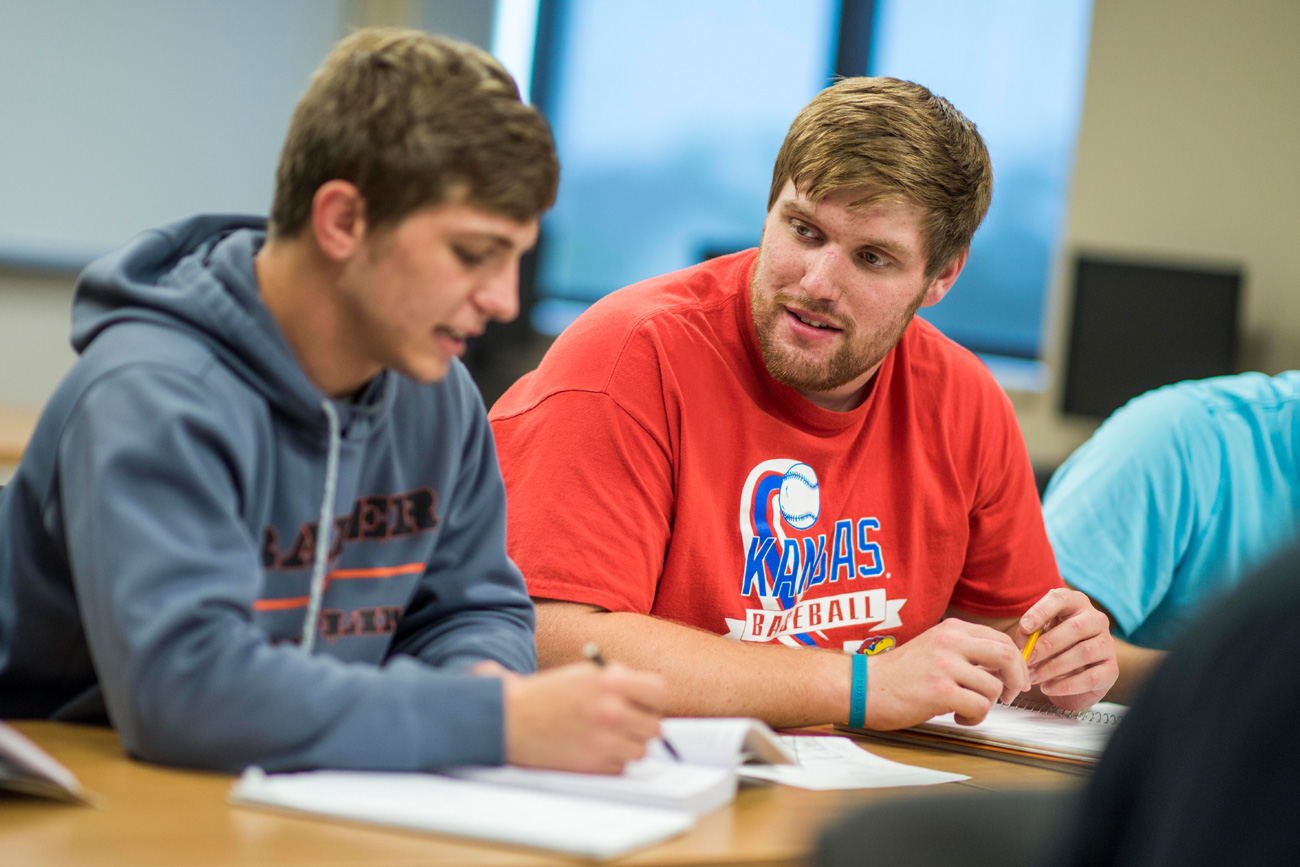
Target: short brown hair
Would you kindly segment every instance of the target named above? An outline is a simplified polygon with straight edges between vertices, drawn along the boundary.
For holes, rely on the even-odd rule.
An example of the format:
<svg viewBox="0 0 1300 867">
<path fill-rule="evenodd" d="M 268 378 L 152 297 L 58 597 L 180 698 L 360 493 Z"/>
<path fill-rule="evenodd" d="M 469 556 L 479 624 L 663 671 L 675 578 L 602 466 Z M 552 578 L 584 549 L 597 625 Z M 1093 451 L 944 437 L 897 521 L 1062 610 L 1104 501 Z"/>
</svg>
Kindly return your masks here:
<svg viewBox="0 0 1300 867">
<path fill-rule="evenodd" d="M 833 190 L 865 185 L 876 187 L 877 193 L 855 205 L 866 205 L 886 197 L 901 196 L 926 210 L 923 226 L 927 277 L 933 277 L 966 248 L 988 209 L 992 194 L 992 170 L 986 147 L 974 124 L 948 102 L 916 83 L 883 77 L 853 77 L 840 80 L 814 98 L 795 118 L 776 159 L 768 208 L 774 204 L 788 179 L 806 196 L 817 201 Z"/>
<path fill-rule="evenodd" d="M 462 196 L 463 200 L 522 222 L 536 218 L 555 202 L 559 168 L 550 128 L 539 112 L 521 102 L 515 81 L 493 57 L 473 45 L 415 30 L 369 28 L 358 31 L 340 41 L 313 76 L 294 113 L 278 165 L 270 225 L 273 236 L 294 237 L 309 223 L 313 196 L 322 184 L 337 179 L 353 183 L 365 199 L 367 223 L 371 228 L 395 224 L 414 210 Z"/>
</svg>

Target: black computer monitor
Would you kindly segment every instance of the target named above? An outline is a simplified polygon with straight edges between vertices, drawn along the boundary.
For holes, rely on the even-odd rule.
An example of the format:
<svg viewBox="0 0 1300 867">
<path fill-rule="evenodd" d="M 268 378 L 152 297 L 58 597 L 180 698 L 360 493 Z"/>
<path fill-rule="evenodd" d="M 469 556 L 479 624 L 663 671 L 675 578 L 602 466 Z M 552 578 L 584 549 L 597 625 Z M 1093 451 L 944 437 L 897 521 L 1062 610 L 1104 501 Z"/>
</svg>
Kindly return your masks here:
<svg viewBox="0 0 1300 867">
<path fill-rule="evenodd" d="M 1242 278 L 1240 269 L 1161 264 L 1079 255 L 1076 268 L 1073 314 L 1069 329 L 1062 408 L 1065 413 L 1104 418 L 1132 398 L 1155 387 L 1186 380 L 1235 373 L 1238 336 L 1238 310 Z"/>
</svg>

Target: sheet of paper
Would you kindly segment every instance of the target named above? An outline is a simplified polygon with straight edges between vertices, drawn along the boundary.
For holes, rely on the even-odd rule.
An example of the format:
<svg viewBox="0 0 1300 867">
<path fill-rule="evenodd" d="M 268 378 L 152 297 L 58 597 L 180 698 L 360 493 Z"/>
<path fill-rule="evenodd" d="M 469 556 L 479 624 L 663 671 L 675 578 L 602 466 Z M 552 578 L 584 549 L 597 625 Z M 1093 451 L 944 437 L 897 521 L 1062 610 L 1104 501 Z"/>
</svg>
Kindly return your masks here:
<svg viewBox="0 0 1300 867">
<path fill-rule="evenodd" d="M 851 739 L 843 737 L 785 735 L 781 737 L 782 742 L 796 759 L 797 765 L 746 766 L 739 769 L 741 777 L 767 780 L 796 787 L 819 790 L 927 785 L 965 780 L 967 776 L 907 765 L 882 758 L 864 749 Z"/>
<path fill-rule="evenodd" d="M 230 796 L 232 803 L 261 806 L 540 848 L 596 859 L 612 858 L 686 831 L 696 820 L 691 813 L 621 804 L 483 784 L 429 774 L 374 773 L 339 771 L 322 771 L 269 775 L 250 767 L 234 787 Z"/>
<path fill-rule="evenodd" d="M 664 718 L 661 725 L 662 737 L 673 744 L 683 762 L 694 764 L 730 768 L 742 762 L 751 760 L 776 764 L 790 762 L 792 758 L 783 754 L 779 739 L 771 729 L 760 721 L 750 718 Z M 673 760 L 659 739 L 647 744 L 648 757 L 667 761 Z"/>
<path fill-rule="evenodd" d="M 652 759 L 629 763 L 621 775 L 608 775 L 532 769 L 509 766 L 453 768 L 445 772 L 449 776 L 481 783 L 547 791 L 565 795 L 595 798 L 603 802 L 618 802 L 688 811 L 699 815 L 724 805 L 734 799 L 736 791 L 736 776 L 733 768 L 721 768 Z"/>
<path fill-rule="evenodd" d="M 45 796 L 85 802 L 89 802 L 93 799 L 71 772 L 38 746 L 8 724 L 0 721 L 0 787 Z"/>
</svg>

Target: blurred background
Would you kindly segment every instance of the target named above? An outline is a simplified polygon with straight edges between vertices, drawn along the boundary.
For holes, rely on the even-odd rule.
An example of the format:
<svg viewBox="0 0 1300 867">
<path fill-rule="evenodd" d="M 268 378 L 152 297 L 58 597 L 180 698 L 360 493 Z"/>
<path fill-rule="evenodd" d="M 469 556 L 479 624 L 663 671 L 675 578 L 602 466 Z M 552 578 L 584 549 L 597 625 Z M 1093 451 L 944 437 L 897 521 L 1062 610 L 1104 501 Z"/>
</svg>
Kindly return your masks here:
<svg viewBox="0 0 1300 867">
<path fill-rule="evenodd" d="M 553 124 L 562 161 L 561 192 L 523 276 L 524 316 L 492 328 L 466 359 L 490 404 L 589 303 L 622 285 L 757 244 L 776 151 L 796 111 L 837 75 L 889 75 L 916 80 L 949 99 L 979 126 L 989 146 L 996 176 L 994 202 L 953 293 L 923 315 L 985 359 L 1013 399 L 1034 462 L 1045 474 L 1071 452 L 1109 411 L 1146 388 L 1189 377 L 1300 366 L 1300 163 L 1297 159 L 1300 4 L 1291 0 L 983 0 L 235 0 L 4 0 L 0 16 L 0 411 L 37 411 L 74 359 L 66 338 L 72 289 L 78 269 L 140 230 L 202 211 L 267 212 L 280 140 L 309 75 L 339 37 L 364 24 L 413 26 L 466 39 L 494 51 Z"/>
</svg>

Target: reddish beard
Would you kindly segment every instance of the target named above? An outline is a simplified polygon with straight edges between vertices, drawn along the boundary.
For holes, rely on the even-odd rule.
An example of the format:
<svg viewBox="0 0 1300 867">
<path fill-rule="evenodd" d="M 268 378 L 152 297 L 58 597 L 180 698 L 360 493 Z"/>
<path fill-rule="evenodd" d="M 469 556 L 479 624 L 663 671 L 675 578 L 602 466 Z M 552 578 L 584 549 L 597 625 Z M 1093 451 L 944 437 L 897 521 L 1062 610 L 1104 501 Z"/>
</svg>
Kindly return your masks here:
<svg viewBox="0 0 1300 867">
<path fill-rule="evenodd" d="M 761 255 L 755 265 L 750 285 L 750 297 L 752 316 L 761 353 L 767 370 L 777 381 L 802 392 L 828 392 L 846 385 L 876 367 L 898 342 L 920 306 L 925 294 L 921 292 L 899 320 L 864 338 L 859 338 L 856 324 L 839 313 L 830 300 L 813 300 L 804 293 L 794 296 L 775 291 L 768 294 L 758 282 L 761 271 Z M 829 355 L 818 356 L 782 341 L 777 337 L 783 318 L 789 316 L 786 305 L 826 318 L 839 329 L 838 344 Z"/>
</svg>

